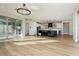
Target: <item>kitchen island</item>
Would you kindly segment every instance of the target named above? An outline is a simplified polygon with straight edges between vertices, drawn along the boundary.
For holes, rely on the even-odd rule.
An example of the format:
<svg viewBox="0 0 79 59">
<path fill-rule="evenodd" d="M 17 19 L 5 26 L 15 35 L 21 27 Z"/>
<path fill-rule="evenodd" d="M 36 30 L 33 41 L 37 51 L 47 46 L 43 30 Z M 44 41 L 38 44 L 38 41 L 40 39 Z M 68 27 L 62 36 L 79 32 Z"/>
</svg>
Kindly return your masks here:
<svg viewBox="0 0 79 59">
<path fill-rule="evenodd" d="M 61 31 L 61 29 L 52 29 L 48 28 L 50 29 L 40 29 L 37 31 L 37 35 L 45 36 L 49 36 L 54 37 L 58 36 Z"/>
</svg>

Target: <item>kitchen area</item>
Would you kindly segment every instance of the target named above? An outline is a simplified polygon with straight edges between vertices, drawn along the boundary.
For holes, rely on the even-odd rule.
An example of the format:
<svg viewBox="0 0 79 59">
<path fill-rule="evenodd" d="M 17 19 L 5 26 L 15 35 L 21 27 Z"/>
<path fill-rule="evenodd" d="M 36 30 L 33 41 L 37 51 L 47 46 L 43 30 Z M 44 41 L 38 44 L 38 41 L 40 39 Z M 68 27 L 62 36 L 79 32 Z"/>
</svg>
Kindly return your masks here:
<svg viewBox="0 0 79 59">
<path fill-rule="evenodd" d="M 43 36 L 47 36 L 52 37 L 63 36 L 63 25 L 62 21 L 55 21 L 53 22 L 45 23 L 41 24 L 43 25 L 43 27 L 39 26 L 38 28 L 37 26 L 37 35 L 40 36 L 38 35 Z"/>
<path fill-rule="evenodd" d="M 26 25 L 28 26 L 24 26 L 27 28 L 25 30 L 27 31 L 25 32 L 26 36 L 41 36 L 54 37 L 59 37 L 57 36 L 63 37 L 65 35 L 71 35 L 72 37 L 71 29 L 72 31 L 72 22 L 70 21 L 59 21 L 45 22 L 38 22 L 28 21 L 30 22 L 26 21 L 27 22 Z"/>
</svg>

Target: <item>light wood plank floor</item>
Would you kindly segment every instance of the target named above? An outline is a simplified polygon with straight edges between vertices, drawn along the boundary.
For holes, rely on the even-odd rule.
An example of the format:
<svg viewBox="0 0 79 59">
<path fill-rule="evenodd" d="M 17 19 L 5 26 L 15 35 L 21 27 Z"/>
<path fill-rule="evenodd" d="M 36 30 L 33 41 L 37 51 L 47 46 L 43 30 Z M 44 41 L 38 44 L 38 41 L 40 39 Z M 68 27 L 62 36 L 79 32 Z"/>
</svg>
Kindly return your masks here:
<svg viewBox="0 0 79 59">
<path fill-rule="evenodd" d="M 0 55 L 3 56 L 72 56 L 79 55 L 79 44 L 74 42 L 72 38 L 70 37 L 62 37 L 64 38 L 60 37 L 54 38 L 52 37 L 49 39 L 48 40 L 52 39 L 50 40 L 56 39 L 54 40 L 58 40 L 61 42 L 52 42 L 46 43 L 36 44 L 32 44 L 28 45 L 30 44 L 26 45 L 20 45 L 12 44 L 15 42 L 1 42 L 0 45 Z"/>
</svg>

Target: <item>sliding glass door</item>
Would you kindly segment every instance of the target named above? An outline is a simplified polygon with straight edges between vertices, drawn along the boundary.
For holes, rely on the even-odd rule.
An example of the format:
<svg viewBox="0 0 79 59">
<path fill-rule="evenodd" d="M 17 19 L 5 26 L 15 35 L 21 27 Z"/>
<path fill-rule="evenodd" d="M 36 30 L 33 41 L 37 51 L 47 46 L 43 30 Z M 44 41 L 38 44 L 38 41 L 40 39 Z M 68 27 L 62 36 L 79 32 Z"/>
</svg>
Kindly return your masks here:
<svg viewBox="0 0 79 59">
<path fill-rule="evenodd" d="M 12 38 L 17 37 L 21 35 L 21 20 L 16 20 L 11 18 L 9 19 L 8 20 L 8 38 Z"/>
<path fill-rule="evenodd" d="M 22 21 L 20 20 L 16 20 L 16 35 L 19 36 L 21 35 L 22 26 L 21 25 Z"/>
<path fill-rule="evenodd" d="M 7 29 L 7 24 L 5 18 L 0 18 L 0 39 L 4 39 L 8 37 L 6 35 L 7 31 L 6 33 Z"/>
<path fill-rule="evenodd" d="M 0 39 L 5 39 L 17 37 L 19 35 L 21 35 L 21 20 L 17 20 L 12 18 L 7 18 L 3 16 L 4 17 L 0 16 Z"/>
<path fill-rule="evenodd" d="M 8 38 L 12 38 L 16 36 L 16 29 L 15 25 L 16 21 L 15 19 L 8 19 Z"/>
</svg>

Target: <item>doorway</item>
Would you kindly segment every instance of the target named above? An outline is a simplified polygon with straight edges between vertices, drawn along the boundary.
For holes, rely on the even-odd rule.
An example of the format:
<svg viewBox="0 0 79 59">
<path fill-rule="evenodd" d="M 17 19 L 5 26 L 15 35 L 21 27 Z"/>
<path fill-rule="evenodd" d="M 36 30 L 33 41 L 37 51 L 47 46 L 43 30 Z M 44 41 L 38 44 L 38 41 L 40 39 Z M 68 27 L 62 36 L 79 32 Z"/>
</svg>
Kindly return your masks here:
<svg viewBox="0 0 79 59">
<path fill-rule="evenodd" d="M 64 24 L 63 22 L 63 33 L 64 35 L 68 35 L 69 37 L 69 22 L 65 22 Z"/>
</svg>

